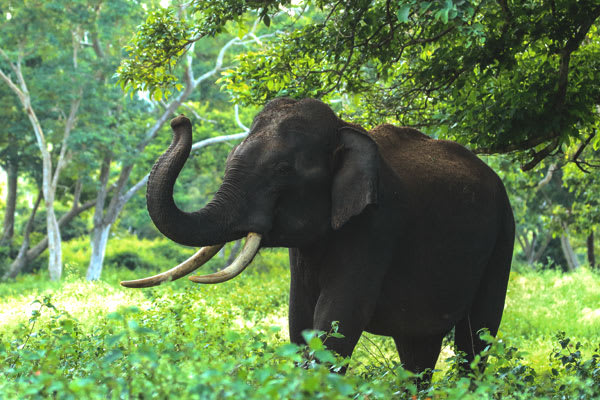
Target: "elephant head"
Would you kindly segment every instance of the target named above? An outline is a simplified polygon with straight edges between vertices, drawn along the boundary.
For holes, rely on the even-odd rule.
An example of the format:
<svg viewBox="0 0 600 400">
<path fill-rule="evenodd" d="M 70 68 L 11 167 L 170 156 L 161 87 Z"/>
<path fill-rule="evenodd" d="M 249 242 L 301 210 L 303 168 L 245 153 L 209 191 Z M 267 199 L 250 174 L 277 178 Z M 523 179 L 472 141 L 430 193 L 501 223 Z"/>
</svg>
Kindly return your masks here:
<svg viewBox="0 0 600 400">
<path fill-rule="evenodd" d="M 283 98 L 270 101 L 255 118 L 248 137 L 232 150 L 227 159 L 223 182 L 211 201 L 203 208 L 194 212 L 184 212 L 177 207 L 173 199 L 173 186 L 190 152 L 192 141 L 192 126 L 189 119 L 179 115 L 170 122 L 174 133 L 171 145 L 153 167 L 148 181 L 147 202 L 149 213 L 154 223 L 163 234 L 177 243 L 190 246 L 205 246 L 190 259 L 165 273 L 141 280 L 122 282 L 123 286 L 134 287 L 153 286 L 167 280 L 177 279 L 197 268 L 213 256 L 225 243 L 247 236 L 246 245 L 237 260 L 224 270 L 212 275 L 190 277 L 194 282 L 215 283 L 230 279 L 240 273 L 250 262 L 260 247 L 302 247 L 327 237 L 331 232 L 341 229 L 350 218 L 361 213 L 368 205 L 377 203 L 379 158 L 377 146 L 364 130 L 340 120 L 327 105 L 317 100 L 307 99 L 299 101 Z"/>
</svg>

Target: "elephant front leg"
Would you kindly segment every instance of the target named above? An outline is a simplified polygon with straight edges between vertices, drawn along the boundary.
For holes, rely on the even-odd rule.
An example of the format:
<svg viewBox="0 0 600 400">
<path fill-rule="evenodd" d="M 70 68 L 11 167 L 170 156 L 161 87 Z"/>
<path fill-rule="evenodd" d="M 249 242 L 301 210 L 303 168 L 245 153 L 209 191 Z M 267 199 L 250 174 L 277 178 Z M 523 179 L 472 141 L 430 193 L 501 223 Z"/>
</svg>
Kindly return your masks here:
<svg viewBox="0 0 600 400">
<path fill-rule="evenodd" d="M 296 252 L 290 252 L 292 269 L 292 288 L 290 302 L 290 334 L 293 342 L 303 343 L 302 330 L 309 328 L 326 332 L 330 331 L 335 320 L 339 323 L 339 332 L 344 338 L 328 337 L 324 345 L 344 357 L 350 357 L 363 331 L 370 322 L 380 296 L 382 281 L 389 264 L 390 252 L 384 251 L 387 244 L 369 233 L 369 228 L 357 226 L 351 229 L 341 230 L 321 251 L 299 252 L 304 257 L 293 257 Z"/>
<path fill-rule="evenodd" d="M 289 315 L 289 328 L 290 342 L 301 345 L 305 343 L 302 333 L 303 331 L 313 329 L 313 323 L 314 305 L 311 305 L 309 301 L 305 298 L 303 298 L 302 292 L 298 293 L 298 290 L 291 289 L 290 292 Z"/>
<path fill-rule="evenodd" d="M 327 348 L 334 351 L 343 357 L 350 357 L 363 331 L 369 322 L 374 306 L 366 302 L 354 302 L 352 298 L 347 295 L 354 291 L 350 290 L 343 297 L 327 292 L 322 293 L 316 305 L 314 316 L 314 326 L 316 330 L 327 332 L 331 331 L 333 322 L 337 320 L 338 326 L 338 332 L 344 337 L 340 338 L 332 337 L 327 337 L 325 341 Z"/>
<path fill-rule="evenodd" d="M 318 297 L 318 283 L 316 278 L 311 278 L 310 272 L 314 270 L 309 257 L 301 252 L 297 249 L 289 249 L 291 276 L 290 289 L 289 312 L 289 328 L 290 342 L 301 345 L 305 344 L 302 331 L 314 329 L 313 324 L 313 318 Z"/>
<path fill-rule="evenodd" d="M 322 260 L 319 278 L 320 290 L 319 297 L 315 307 L 313 322 L 315 329 L 327 332 L 331 330 L 333 320 L 338 322 L 339 332 L 344 338 L 328 337 L 325 344 L 330 349 L 345 357 L 350 357 L 362 333 L 370 323 L 376 308 L 378 300 L 381 294 L 381 286 L 389 264 L 390 252 L 385 249 L 387 243 L 378 239 L 379 235 L 370 235 L 371 230 L 364 226 L 356 225 L 340 231 L 330 246 L 326 256 Z"/>
</svg>

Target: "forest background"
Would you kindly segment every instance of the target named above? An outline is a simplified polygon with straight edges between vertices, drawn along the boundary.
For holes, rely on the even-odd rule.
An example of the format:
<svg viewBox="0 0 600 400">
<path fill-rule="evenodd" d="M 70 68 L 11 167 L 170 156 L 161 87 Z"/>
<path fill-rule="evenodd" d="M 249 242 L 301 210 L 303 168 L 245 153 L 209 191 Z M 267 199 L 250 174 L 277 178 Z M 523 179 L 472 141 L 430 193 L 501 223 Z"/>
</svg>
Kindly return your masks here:
<svg viewBox="0 0 600 400">
<path fill-rule="evenodd" d="M 278 96 L 317 97 L 330 104 L 341 117 L 369 128 L 384 123 L 415 126 L 432 137 L 455 140 L 476 151 L 504 179 L 518 224 L 513 269 L 517 274 L 558 273 L 553 279 L 573 276 L 597 291 L 599 206 L 600 88 L 600 3 L 596 1 L 466 1 L 252 1 L 226 0 L 213 2 L 101 1 L 1 1 L 0 8 L 0 214 L 3 220 L 0 242 L 0 274 L 8 296 L 21 290 L 60 291 L 61 284 L 76 280 L 116 282 L 120 277 L 167 269 L 191 254 L 192 250 L 167 242 L 152 225 L 145 208 L 144 187 L 151 165 L 170 143 L 168 120 L 182 112 L 194 121 L 194 150 L 176 184 L 175 199 L 182 209 L 191 210 L 204 206 L 218 188 L 228 152 L 247 134 L 253 116 L 267 100 Z M 285 267 L 284 250 L 264 252 L 264 271 Z M 209 268 L 221 267 L 238 252 L 239 242 L 228 245 Z M 593 324 L 600 324 L 600 304 L 586 304 L 582 293 L 580 310 L 587 310 Z"/>
</svg>

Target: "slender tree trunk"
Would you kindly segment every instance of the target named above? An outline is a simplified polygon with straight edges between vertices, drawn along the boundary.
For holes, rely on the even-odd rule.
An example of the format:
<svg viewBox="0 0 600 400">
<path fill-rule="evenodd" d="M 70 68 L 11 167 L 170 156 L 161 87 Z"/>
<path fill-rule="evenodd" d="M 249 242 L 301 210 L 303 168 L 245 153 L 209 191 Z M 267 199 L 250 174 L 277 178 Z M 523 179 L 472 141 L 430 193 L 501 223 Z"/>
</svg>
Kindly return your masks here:
<svg viewBox="0 0 600 400">
<path fill-rule="evenodd" d="M 48 268 L 50 279 L 55 281 L 60 279 L 62 274 L 62 244 L 60 232 L 54 209 L 54 190 L 45 189 L 44 192 L 46 212 L 47 233 L 49 256 Z"/>
<path fill-rule="evenodd" d="M 543 242 L 542 243 L 534 253 L 532 256 L 531 261 L 531 265 L 532 265 L 538 261 L 544 253 L 550 243 L 552 239 L 552 235 L 551 233 L 547 233 Z"/>
<path fill-rule="evenodd" d="M 98 255 L 102 254 L 102 257 L 92 258 L 88 267 L 87 279 L 99 279 L 102 268 L 102 263 L 111 227 L 114 223 L 127 201 L 141 188 L 146 184 L 149 174 L 143 178 L 130 188 L 126 188 L 134 164 L 123 167 L 115 185 L 115 193 L 109 204 L 105 206 L 106 198 L 100 199 L 101 194 L 99 193 L 94 220 L 94 229 L 92 237 L 92 254 L 96 251 Z M 194 51 L 189 51 L 186 58 L 186 67 L 184 73 L 185 89 L 169 103 L 165 105 L 165 109 L 154 124 L 146 133 L 145 137 L 141 140 L 136 149 L 138 154 L 143 152 L 148 144 L 155 138 L 161 128 L 202 82 L 216 75 L 224 68 L 223 63 L 226 52 L 231 46 L 242 43 L 238 38 L 231 40 L 221 48 L 213 69 L 198 77 L 194 77 L 192 55 Z M 192 151 L 212 144 L 229 140 L 236 140 L 245 137 L 248 133 L 248 129 L 239 122 L 238 109 L 236 104 L 236 120 L 244 132 L 237 134 L 212 138 L 196 143 L 192 147 Z M 249 35 L 254 40 L 260 40 L 254 34 L 253 30 Z M 104 191 L 107 185 L 100 185 L 100 191 Z M 102 240 L 103 229 L 105 229 L 106 240 Z M 98 240 L 94 239 L 96 229 L 98 233 Z M 96 50 L 98 57 L 102 58 L 101 54 Z M 94 246 L 99 246 L 95 251 Z"/>
<path fill-rule="evenodd" d="M 568 234 L 568 227 L 563 222 L 563 232 L 561 235 L 561 246 L 565 257 L 567 262 L 568 271 L 572 271 L 580 267 L 580 265 L 576 255 L 571 245 Z"/>
<path fill-rule="evenodd" d="M 41 191 L 40 191 L 24 230 L 23 235 L 23 241 L 21 245 L 17 256 L 10 266 L 8 270 L 4 275 L 3 280 L 8 279 L 13 279 L 22 271 L 25 266 L 29 261 L 27 257 L 27 251 L 29 247 L 30 239 L 30 234 L 33 229 L 33 224 L 35 217 L 43 196 L 42 195 Z"/>
<path fill-rule="evenodd" d="M 58 221 L 58 225 L 59 229 L 69 224 L 75 217 L 79 215 L 83 212 L 93 207 L 95 201 L 90 201 L 81 206 L 74 207 L 67 213 L 62 216 Z M 33 247 L 27 251 L 27 257 L 28 261 L 32 261 L 40 255 L 47 249 L 49 245 L 49 241 L 48 236 L 46 236 Z"/>
<path fill-rule="evenodd" d="M 14 222 L 17 194 L 17 185 L 18 173 L 17 164 L 10 162 L 7 167 L 7 188 L 6 207 L 4 216 L 3 233 L 0 239 L 0 245 L 5 245 L 7 246 L 11 244 L 14 233 Z"/>
<path fill-rule="evenodd" d="M 46 236 L 30 249 L 29 235 L 33 227 L 33 219 L 43 197 L 40 190 L 40 194 L 31 215 L 24 232 L 23 244 L 21 246 L 19 253 L 9 268 L 11 272 L 11 276 L 7 273 L 4 278 L 13 278 L 21 272 L 26 265 L 38 257 L 48 248 L 49 242 L 48 236 Z M 59 231 L 64 226 L 68 225 L 72 220 L 83 212 L 93 207 L 95 200 L 89 201 L 83 205 L 79 205 L 80 184 L 78 184 L 75 192 L 73 205 L 69 211 L 63 215 L 58 221 L 58 225 Z"/>
<path fill-rule="evenodd" d="M 83 93 L 83 88 L 79 87 L 78 94 L 71 104 L 71 108 L 68 116 L 65 121 L 65 126 L 61 145 L 55 168 L 53 169 L 50 151 L 44 132 L 31 102 L 31 97 L 21 69 L 24 53 L 22 47 L 17 56 L 17 62 L 13 63 L 6 53 L 0 47 L 0 55 L 10 67 L 16 79 L 16 83 L 0 68 L 0 77 L 18 97 L 32 126 L 33 130 L 42 158 L 42 189 L 47 215 L 47 231 L 49 254 L 49 261 L 48 268 L 51 280 L 59 280 L 62 273 L 62 256 L 60 231 L 54 208 L 55 193 L 61 171 L 65 165 L 67 157 L 67 147 L 69 135 L 74 127 L 78 110 Z M 73 59 L 75 71 L 77 68 L 77 58 L 78 42 L 74 40 Z"/>
<path fill-rule="evenodd" d="M 587 253 L 588 261 L 590 268 L 594 269 L 596 265 L 596 262 L 594 248 L 594 231 L 592 230 L 589 234 L 587 238 Z"/>
<path fill-rule="evenodd" d="M 91 256 L 86 275 L 87 280 L 98 280 L 101 275 L 110 229 L 112 225 L 112 221 L 107 222 L 104 213 L 105 204 L 108 193 L 108 182 L 110 171 L 111 159 L 112 155 L 108 154 L 103 159 L 100 171 L 98 194 L 96 201 L 95 210 L 93 220 L 93 228 L 90 241 L 92 249 Z"/>
<path fill-rule="evenodd" d="M 532 260 L 534 252 L 534 248 L 536 240 L 536 236 L 535 231 L 532 235 L 532 239 L 529 241 L 528 234 L 527 230 L 523 235 L 517 235 L 517 239 L 521 247 L 528 265 L 532 266 Z"/>
<path fill-rule="evenodd" d="M 109 235 L 111 226 L 111 224 L 101 226 L 97 226 L 93 229 L 91 241 L 92 251 L 91 257 L 86 276 L 86 280 L 96 280 L 100 279 Z"/>
</svg>

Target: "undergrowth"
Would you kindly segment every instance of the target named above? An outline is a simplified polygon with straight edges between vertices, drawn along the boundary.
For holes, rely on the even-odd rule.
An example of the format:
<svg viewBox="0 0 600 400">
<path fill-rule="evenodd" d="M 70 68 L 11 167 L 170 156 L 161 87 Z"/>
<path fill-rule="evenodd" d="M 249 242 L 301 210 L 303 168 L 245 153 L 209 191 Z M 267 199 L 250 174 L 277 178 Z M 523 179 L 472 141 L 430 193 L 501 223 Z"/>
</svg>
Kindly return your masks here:
<svg viewBox="0 0 600 400">
<path fill-rule="evenodd" d="M 600 276 L 584 269 L 569 275 L 556 272 L 530 272 L 511 275 L 506 311 L 498 339 L 481 332 L 489 344 L 484 355 L 488 357 L 488 367 L 480 373 L 480 359 L 474 360 L 470 375 L 458 374 L 456 367 L 458 357 L 447 340 L 430 387 L 418 391 L 414 375 L 402 369 L 391 340 L 366 334 L 358 345 L 352 360 L 342 360 L 326 349 L 328 337 L 339 335 L 336 325 L 328 332 L 305 332 L 306 347 L 289 344 L 287 337 L 287 311 L 288 271 L 277 264 L 286 256 L 279 252 L 263 252 L 258 266 L 234 280 L 218 285 L 194 285 L 185 279 L 155 288 L 132 290 L 119 287 L 118 280 L 144 275 L 147 271 L 107 268 L 103 282 L 89 283 L 82 279 L 83 267 L 73 268 L 61 284 L 45 283 L 38 274 L 0 285 L 0 398 L 113 399 L 147 398 L 210 399 L 240 398 L 255 399 L 388 399 L 392 398 L 411 399 L 587 399 L 600 398 L 600 343 L 597 334 L 600 330 Z M 334 373 L 344 366 L 349 367 L 346 376 Z"/>
</svg>

